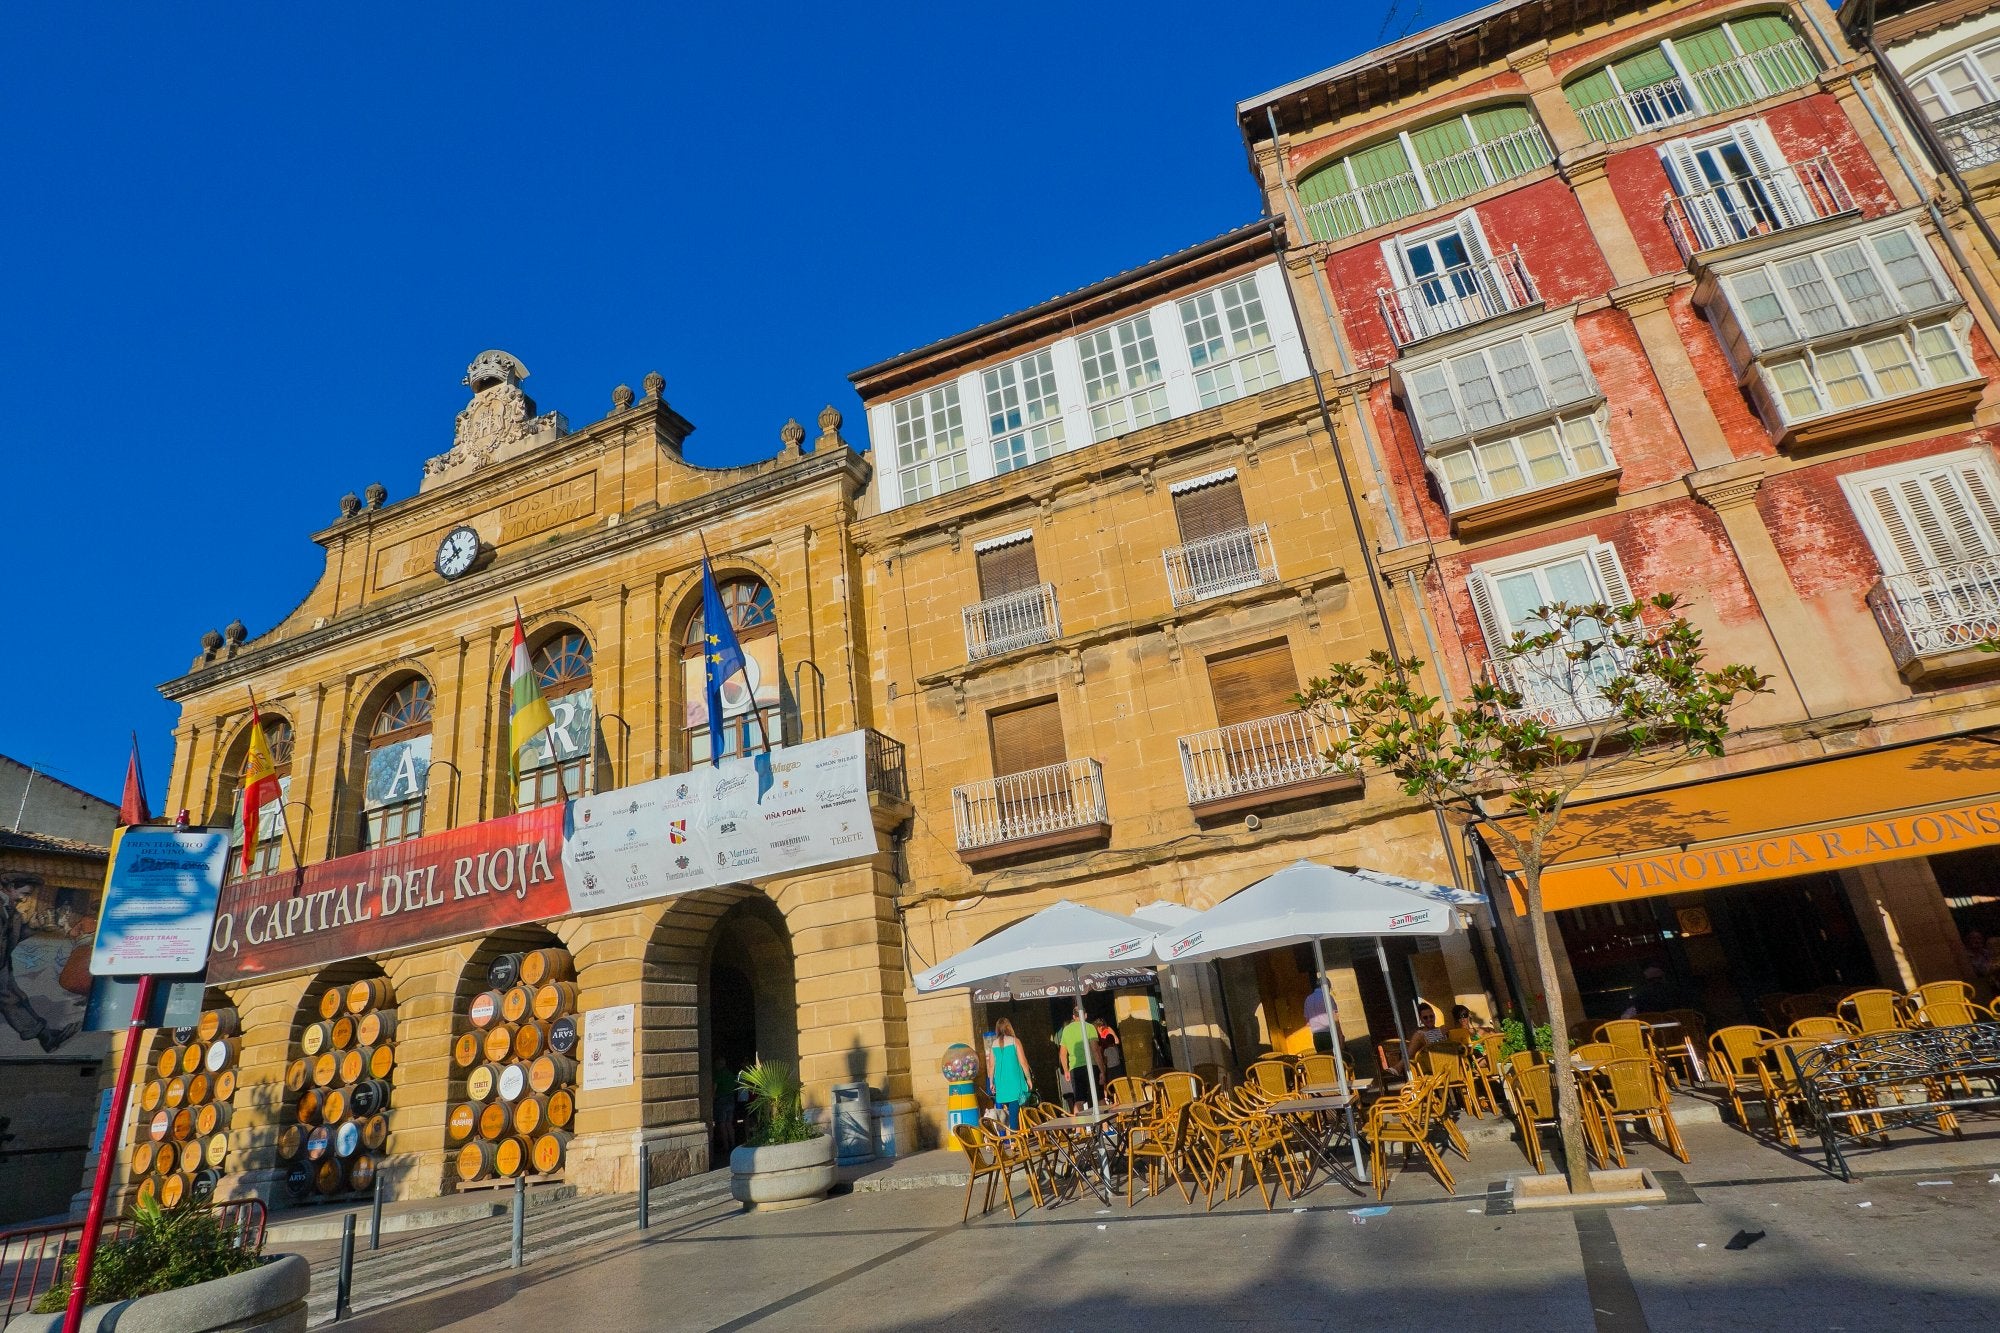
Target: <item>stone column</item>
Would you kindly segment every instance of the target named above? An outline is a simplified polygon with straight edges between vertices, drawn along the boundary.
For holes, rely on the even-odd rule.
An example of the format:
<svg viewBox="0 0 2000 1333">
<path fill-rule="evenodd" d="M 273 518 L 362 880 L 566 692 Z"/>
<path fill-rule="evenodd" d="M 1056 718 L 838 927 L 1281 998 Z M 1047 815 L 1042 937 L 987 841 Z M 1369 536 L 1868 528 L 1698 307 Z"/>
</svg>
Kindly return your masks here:
<svg viewBox="0 0 2000 1333">
<path fill-rule="evenodd" d="M 1621 285 L 1637 282 L 1653 276 L 1627 223 L 1621 203 L 1606 174 L 1607 153 L 1602 145 L 1588 143 L 1559 159 L 1561 173 L 1571 186 L 1598 245 L 1612 271 L 1614 283 Z"/>
<path fill-rule="evenodd" d="M 481 941 L 474 938 L 441 948 L 405 954 L 382 963 L 394 988 L 396 1004 L 395 1065 L 389 1116 L 391 1132 L 381 1169 L 390 1175 L 390 1193 L 397 1199 L 437 1197 L 456 1179 L 445 1134 L 450 1095 L 457 987 Z"/>
<path fill-rule="evenodd" d="M 1918 857 L 1839 871 L 1883 986 L 1906 992 L 1923 983 L 1942 980 L 1972 980 L 1965 965 L 1960 937 L 1927 858 Z"/>
<path fill-rule="evenodd" d="M 1701 468 L 1719 467 L 1736 459 L 1697 373 L 1668 303 L 1680 280 L 1679 275 L 1667 275 L 1621 286 L 1611 293 L 1612 300 L 1632 321 L 1653 372 L 1694 465 Z"/>
</svg>

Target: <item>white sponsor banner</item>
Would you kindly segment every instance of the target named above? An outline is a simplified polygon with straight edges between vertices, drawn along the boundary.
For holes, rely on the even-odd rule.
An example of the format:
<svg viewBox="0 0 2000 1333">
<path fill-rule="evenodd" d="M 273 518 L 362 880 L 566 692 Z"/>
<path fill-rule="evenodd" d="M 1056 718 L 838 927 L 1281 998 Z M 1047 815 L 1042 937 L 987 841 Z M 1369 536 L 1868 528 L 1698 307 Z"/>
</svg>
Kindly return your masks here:
<svg viewBox="0 0 2000 1333">
<path fill-rule="evenodd" d="M 628 1004 L 589 1011 L 585 1016 L 581 1085 L 584 1091 L 630 1086 L 634 1080 L 635 1005 Z"/>
<path fill-rule="evenodd" d="M 582 912 L 735 883 L 873 854 L 875 842 L 867 791 L 865 732 L 853 731 L 808 744 L 774 748 L 768 759 L 753 755 L 572 801 L 567 810 L 562 860 L 572 909 Z"/>
</svg>

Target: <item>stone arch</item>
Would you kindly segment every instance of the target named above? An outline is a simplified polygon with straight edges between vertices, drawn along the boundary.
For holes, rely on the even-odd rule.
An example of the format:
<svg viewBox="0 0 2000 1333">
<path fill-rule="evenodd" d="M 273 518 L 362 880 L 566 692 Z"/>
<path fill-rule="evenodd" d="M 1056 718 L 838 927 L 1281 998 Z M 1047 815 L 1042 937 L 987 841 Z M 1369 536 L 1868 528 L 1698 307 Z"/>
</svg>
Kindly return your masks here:
<svg viewBox="0 0 2000 1333">
<path fill-rule="evenodd" d="M 495 815 L 514 812 L 517 803 L 509 777 L 513 755 L 509 747 L 510 737 L 512 655 L 510 646 L 496 653 L 486 691 L 493 705 L 485 710 L 487 731 L 484 751 L 492 770 L 487 777 L 505 800 L 496 800 Z M 574 608 L 559 608 L 523 618 L 524 634 L 531 660 L 542 647 L 560 635 L 574 633 L 583 639 L 590 656 L 593 708 L 601 718 L 597 692 L 602 684 L 598 654 L 600 636 Z M 612 788 L 608 744 L 602 727 L 594 716 L 592 723 L 593 770 L 590 791 L 599 792 Z M 588 794 L 570 790 L 570 796 Z"/>
<path fill-rule="evenodd" d="M 696 761 L 690 756 L 685 719 L 693 705 L 683 665 L 683 640 L 703 606 L 699 571 L 680 580 L 663 594 L 660 620 L 666 631 L 661 647 L 660 669 L 665 676 L 664 726 L 673 768 L 692 767 Z M 746 578 L 760 582 L 770 592 L 772 607 L 772 641 L 778 645 L 777 664 L 778 708 L 785 737 L 797 737 L 799 725 L 797 701 L 784 674 L 785 655 L 782 645 L 793 614 L 803 614 L 786 605 L 783 585 L 773 570 L 757 560 L 731 553 L 713 566 L 718 587 Z"/>
<path fill-rule="evenodd" d="M 231 774 L 239 772 L 246 757 L 251 714 L 246 712 L 232 722 L 225 735 L 213 752 L 211 765 L 204 784 L 205 802 L 199 809 L 207 811 L 206 822 L 212 827 L 231 827 L 236 811 L 230 807 L 234 790 L 230 782 Z M 281 722 L 291 731 L 294 747 L 300 742 L 297 723 L 289 706 L 276 706 L 259 703 L 259 713 L 267 730 L 273 722 Z"/>
<path fill-rule="evenodd" d="M 340 756 L 335 768 L 335 789 L 329 833 L 331 855 L 337 856 L 361 849 L 371 728 L 381 708 L 412 680 L 423 680 L 431 689 L 434 728 L 440 705 L 434 677 L 413 659 L 404 658 L 373 672 L 368 684 L 354 692 L 340 731 Z M 428 767 L 421 780 L 428 800 Z"/>
</svg>

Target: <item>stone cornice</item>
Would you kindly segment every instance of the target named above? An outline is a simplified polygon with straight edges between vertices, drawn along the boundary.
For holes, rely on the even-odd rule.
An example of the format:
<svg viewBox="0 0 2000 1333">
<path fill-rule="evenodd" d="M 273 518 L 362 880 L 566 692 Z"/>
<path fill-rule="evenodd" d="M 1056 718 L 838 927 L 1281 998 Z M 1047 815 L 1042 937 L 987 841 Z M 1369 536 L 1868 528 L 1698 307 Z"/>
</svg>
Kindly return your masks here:
<svg viewBox="0 0 2000 1333">
<path fill-rule="evenodd" d="M 1676 288 L 1693 285 L 1693 277 L 1684 271 L 1675 271 L 1648 277 L 1613 289 L 1609 294 L 1610 304 L 1635 316 L 1664 308 Z"/>
<path fill-rule="evenodd" d="M 1718 512 L 1752 504 L 1767 475 L 1766 460 L 1753 458 L 1688 473 L 1684 479 L 1688 492 Z"/>
</svg>

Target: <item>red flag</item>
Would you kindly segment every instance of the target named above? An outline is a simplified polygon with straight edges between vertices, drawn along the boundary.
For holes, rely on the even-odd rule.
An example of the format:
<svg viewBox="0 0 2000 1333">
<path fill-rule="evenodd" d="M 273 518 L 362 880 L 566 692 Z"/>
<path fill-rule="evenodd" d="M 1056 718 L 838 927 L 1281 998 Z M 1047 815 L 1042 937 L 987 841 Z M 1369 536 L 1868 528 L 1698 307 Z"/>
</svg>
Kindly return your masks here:
<svg viewBox="0 0 2000 1333">
<path fill-rule="evenodd" d="M 249 741 L 242 776 L 242 818 L 244 837 L 241 860 L 243 874 L 249 873 L 259 839 L 259 820 L 263 806 L 281 795 L 281 786 L 253 696 Z"/>
<path fill-rule="evenodd" d="M 132 747 L 125 778 L 118 821 L 120 827 L 148 823 L 152 818 L 144 787 L 139 749 L 135 732 L 132 736 Z"/>
</svg>

